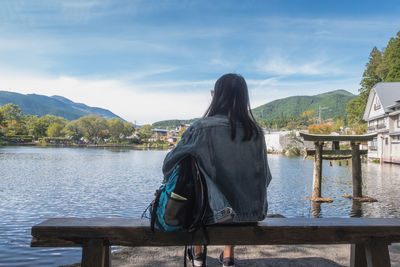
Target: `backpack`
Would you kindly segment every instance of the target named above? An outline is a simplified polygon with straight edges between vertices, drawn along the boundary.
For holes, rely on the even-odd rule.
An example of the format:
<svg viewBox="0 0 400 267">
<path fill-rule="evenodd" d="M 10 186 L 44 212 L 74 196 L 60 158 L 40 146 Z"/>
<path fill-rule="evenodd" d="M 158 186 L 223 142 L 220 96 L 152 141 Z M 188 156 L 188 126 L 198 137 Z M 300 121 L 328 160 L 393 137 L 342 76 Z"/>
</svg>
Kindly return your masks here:
<svg viewBox="0 0 400 267">
<path fill-rule="evenodd" d="M 208 200 L 207 187 L 204 176 L 202 174 L 194 157 L 190 156 L 186 156 L 174 168 L 167 182 L 158 189 L 155 193 L 155 198 L 143 214 L 148 210 L 150 211 L 151 229 L 154 233 L 154 228 L 164 232 L 179 231 L 184 231 L 193 233 L 199 229 L 203 230 L 204 243 L 203 252 L 206 257 L 207 253 L 207 245 L 209 241 L 208 235 L 204 223 L 205 216 L 208 205 Z M 192 262 L 194 267 L 193 256 L 186 244 L 184 252 L 184 266 L 186 267 L 186 260 L 187 256 Z"/>
<path fill-rule="evenodd" d="M 182 231 L 193 232 L 204 227 L 204 219 L 208 203 L 208 198 L 206 182 L 199 168 L 195 158 L 191 156 L 186 156 L 174 168 L 167 182 L 158 189 L 155 194 L 155 198 L 150 205 L 151 230 L 154 231 L 154 228 L 164 232 L 177 231 Z"/>
</svg>

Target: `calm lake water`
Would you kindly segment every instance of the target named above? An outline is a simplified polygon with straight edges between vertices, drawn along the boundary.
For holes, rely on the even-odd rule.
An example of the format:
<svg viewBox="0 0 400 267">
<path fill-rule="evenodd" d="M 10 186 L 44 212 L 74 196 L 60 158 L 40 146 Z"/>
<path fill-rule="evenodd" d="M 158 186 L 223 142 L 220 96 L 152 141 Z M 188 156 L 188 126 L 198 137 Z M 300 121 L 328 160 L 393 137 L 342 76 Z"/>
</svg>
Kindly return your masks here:
<svg viewBox="0 0 400 267">
<path fill-rule="evenodd" d="M 51 217 L 131 217 L 140 218 L 142 212 L 152 199 L 154 191 L 158 188 L 162 180 L 161 167 L 167 151 L 143 151 L 111 149 L 59 148 L 14 147 L 0 148 L 0 219 L 0 266 L 55 266 L 79 262 L 81 255 L 81 250 L 77 248 L 30 248 L 30 230 L 33 225 Z M 269 162 L 273 179 L 268 189 L 269 213 L 278 213 L 288 217 L 348 217 L 353 216 L 376 217 L 400 217 L 400 166 L 396 165 L 367 163 L 363 164 L 364 183 L 363 188 L 365 195 L 377 198 L 379 202 L 362 204 L 358 206 L 352 205 L 352 201 L 341 197 L 344 193 L 351 194 L 351 166 L 346 166 L 346 161 L 340 166 L 335 163 L 331 167 L 328 161 L 324 161 L 322 195 L 332 198 L 334 202 L 314 206 L 303 197 L 311 195 L 313 163 L 311 159 L 289 158 L 277 155 L 268 155 Z"/>
</svg>

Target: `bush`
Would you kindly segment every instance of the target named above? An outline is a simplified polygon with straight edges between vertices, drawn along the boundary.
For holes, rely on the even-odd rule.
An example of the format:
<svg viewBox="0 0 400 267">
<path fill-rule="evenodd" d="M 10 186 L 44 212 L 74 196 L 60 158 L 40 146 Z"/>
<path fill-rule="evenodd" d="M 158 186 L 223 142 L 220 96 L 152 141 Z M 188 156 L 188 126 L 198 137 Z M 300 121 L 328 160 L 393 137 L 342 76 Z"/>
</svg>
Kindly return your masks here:
<svg viewBox="0 0 400 267">
<path fill-rule="evenodd" d="M 5 141 L 0 140 L 0 146 L 7 146 L 9 143 Z"/>
<path fill-rule="evenodd" d="M 330 134 L 332 131 L 332 126 L 329 124 L 313 124 L 315 125 L 310 125 L 308 128 L 310 134 Z"/>
<path fill-rule="evenodd" d="M 290 147 L 285 153 L 285 155 L 289 157 L 293 157 L 300 156 L 301 152 L 299 147 Z"/>
</svg>

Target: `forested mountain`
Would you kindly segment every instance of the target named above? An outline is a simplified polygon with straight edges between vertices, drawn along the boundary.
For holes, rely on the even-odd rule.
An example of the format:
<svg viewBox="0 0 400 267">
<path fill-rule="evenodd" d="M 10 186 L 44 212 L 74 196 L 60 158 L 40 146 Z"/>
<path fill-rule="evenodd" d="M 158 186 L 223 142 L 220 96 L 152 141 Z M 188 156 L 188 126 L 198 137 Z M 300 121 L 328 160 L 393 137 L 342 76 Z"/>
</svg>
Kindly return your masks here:
<svg viewBox="0 0 400 267">
<path fill-rule="evenodd" d="M 48 114 L 63 117 L 69 120 L 74 120 L 87 115 L 93 115 L 99 117 L 108 119 L 111 118 L 117 118 L 121 119 L 120 117 L 108 110 L 96 107 L 90 107 L 84 104 L 74 102 L 61 96 L 54 96 L 50 97 L 36 94 L 25 94 L 27 95 L 5 91 L 0 91 L 0 106 L 10 103 L 18 105 L 24 114 L 43 116 Z"/>
<path fill-rule="evenodd" d="M 293 96 L 273 101 L 253 109 L 252 111 L 257 121 L 272 119 L 285 118 L 298 118 L 305 111 L 310 110 L 314 110 L 314 115 L 318 114 L 319 107 L 324 108 L 322 114 L 323 119 L 338 117 L 343 117 L 346 113 L 345 109 L 348 102 L 356 96 L 346 90 L 337 90 L 313 96 Z M 166 120 L 153 123 L 153 126 L 162 128 L 171 127 L 175 127 L 181 124 L 190 123 L 197 119 L 187 120 Z"/>
<path fill-rule="evenodd" d="M 300 116 L 304 111 L 313 110 L 314 114 L 318 114 L 319 107 L 323 108 L 322 117 L 324 119 L 344 116 L 346 112 L 346 104 L 356 96 L 345 90 L 336 90 L 325 93 L 312 96 L 293 96 L 273 101 L 253 109 L 253 114 L 257 120 L 265 120 L 279 118 L 295 118 Z"/>
</svg>

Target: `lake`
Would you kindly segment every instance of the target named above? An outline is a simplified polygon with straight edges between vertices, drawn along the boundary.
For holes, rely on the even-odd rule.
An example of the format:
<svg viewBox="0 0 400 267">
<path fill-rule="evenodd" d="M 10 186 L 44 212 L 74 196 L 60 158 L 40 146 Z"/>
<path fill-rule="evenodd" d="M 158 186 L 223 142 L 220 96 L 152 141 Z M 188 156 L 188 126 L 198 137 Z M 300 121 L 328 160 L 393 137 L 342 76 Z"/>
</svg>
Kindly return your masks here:
<svg viewBox="0 0 400 267">
<path fill-rule="evenodd" d="M 141 214 L 153 198 L 154 192 L 162 181 L 161 166 L 167 151 L 146 151 L 114 149 L 76 148 L 0 147 L 0 219 L 0 266 L 55 266 L 80 262 L 81 248 L 30 248 L 30 230 L 33 225 L 51 217 L 131 217 L 140 218 Z M 335 202 L 313 205 L 303 197 L 311 195 L 313 164 L 312 159 L 290 158 L 278 155 L 267 155 L 273 179 L 268 189 L 269 213 L 273 214 L 278 213 L 288 217 L 348 217 L 352 216 L 375 217 L 400 217 L 400 165 L 364 163 L 362 168 L 364 177 L 363 194 L 379 199 L 377 203 L 364 203 L 360 205 L 352 205 L 352 201 L 340 196 L 352 193 L 351 180 L 351 166 L 347 166 L 345 160 L 340 167 L 336 161 L 331 167 L 328 160 L 323 162 L 322 196 L 332 198 Z"/>
</svg>

